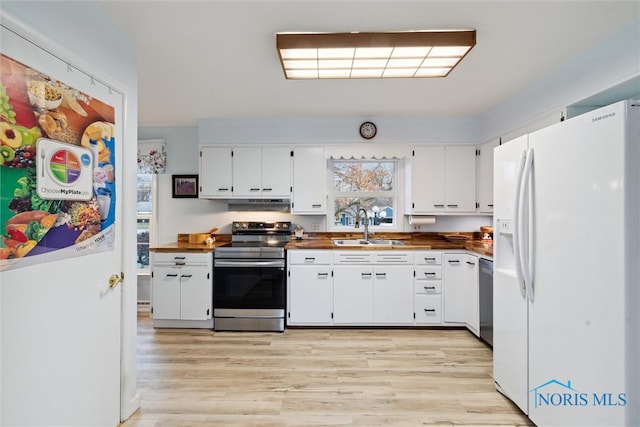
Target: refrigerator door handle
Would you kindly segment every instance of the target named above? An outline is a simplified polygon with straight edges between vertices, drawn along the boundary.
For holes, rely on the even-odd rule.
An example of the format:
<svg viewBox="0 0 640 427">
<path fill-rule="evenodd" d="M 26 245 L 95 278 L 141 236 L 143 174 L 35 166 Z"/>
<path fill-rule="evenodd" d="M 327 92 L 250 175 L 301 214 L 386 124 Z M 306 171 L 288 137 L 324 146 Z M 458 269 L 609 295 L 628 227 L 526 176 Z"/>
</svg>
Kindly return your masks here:
<svg viewBox="0 0 640 427">
<path fill-rule="evenodd" d="M 523 274 L 521 256 L 520 242 L 521 238 L 520 234 L 521 214 L 521 193 L 523 176 L 526 160 L 526 150 L 523 150 L 520 163 L 518 170 L 518 176 L 516 182 L 516 186 L 515 203 L 513 219 L 513 244 L 515 263 L 516 276 L 522 297 L 526 297 L 526 287 Z"/>
<path fill-rule="evenodd" d="M 522 199 L 521 208 L 521 217 L 525 218 L 520 225 L 521 237 L 519 241 L 523 276 L 527 297 L 532 302 L 534 298 L 533 291 L 533 236 L 532 229 L 533 221 L 532 214 L 533 210 L 532 187 L 531 181 L 534 155 L 533 147 L 528 149 L 523 175 L 521 195 Z"/>
</svg>

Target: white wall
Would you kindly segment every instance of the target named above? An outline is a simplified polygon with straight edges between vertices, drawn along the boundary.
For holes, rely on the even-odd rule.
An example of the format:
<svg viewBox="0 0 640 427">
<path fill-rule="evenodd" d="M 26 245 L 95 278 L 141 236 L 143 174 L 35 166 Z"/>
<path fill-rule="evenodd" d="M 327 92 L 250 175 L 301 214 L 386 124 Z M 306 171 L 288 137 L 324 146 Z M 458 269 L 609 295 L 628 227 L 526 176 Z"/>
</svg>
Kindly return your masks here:
<svg viewBox="0 0 640 427">
<path fill-rule="evenodd" d="M 136 178 L 137 104 L 137 63 L 135 45 L 114 23 L 100 12 L 89 2 L 75 2 L 19 1 L 3 0 L 0 4 L 0 16 L 4 25 L 20 29 L 29 34 L 29 38 L 66 61 L 96 77 L 125 94 L 124 153 L 121 168 L 124 180 L 134 183 Z M 137 401 L 136 379 L 136 293 L 135 286 L 124 286 L 122 292 L 123 297 L 122 338 L 122 413 L 125 417 L 136 409 Z M 36 338 L 28 336 L 24 330 L 38 331 L 46 321 L 48 327 L 55 328 L 56 318 L 44 318 L 37 314 L 51 311 L 51 299 L 43 295 L 24 295 L 30 301 L 31 313 L 25 313 L 18 319 L 8 319 L 10 311 L 6 309 L 11 302 L 6 298 L 0 299 L 0 320 L 24 325 L 25 330 L 19 329 L 8 331 L 4 327 L 0 343 L 5 343 L 7 339 L 23 343 Z M 136 270 L 135 259 L 135 186 L 125 186 L 124 194 L 118 199 L 123 203 L 125 215 L 121 220 L 124 238 L 123 259 L 131 259 L 132 263 L 124 265 L 125 277 L 135 277 Z M 3 281 L 18 283 L 51 282 L 50 271 L 44 268 L 31 267 L 0 273 Z M 24 407 L 11 408 L 12 413 L 20 413 L 20 419 L 7 420 L 6 407 L 0 415 L 0 424 L 7 425 L 29 424 L 30 414 L 37 414 L 41 409 L 32 402 L 24 401 Z M 2 392 L 4 397 L 16 386 L 8 383 L 2 379 Z M 30 383 L 42 382 L 43 378 L 23 378 Z M 64 306 L 73 306 L 74 301 L 68 301 Z M 1 364 L 3 371 L 12 368 Z M 0 355 L 7 349 L 3 346 L 0 350 Z M 56 277 L 57 282 L 64 277 Z"/>
</svg>

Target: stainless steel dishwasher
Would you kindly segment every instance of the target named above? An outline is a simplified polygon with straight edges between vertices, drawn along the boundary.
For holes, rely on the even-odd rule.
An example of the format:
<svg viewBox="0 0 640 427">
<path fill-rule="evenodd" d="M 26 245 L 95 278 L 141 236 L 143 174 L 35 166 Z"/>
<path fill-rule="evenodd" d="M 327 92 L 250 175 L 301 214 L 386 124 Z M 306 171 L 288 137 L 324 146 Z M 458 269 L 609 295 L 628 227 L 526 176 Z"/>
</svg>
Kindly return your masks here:
<svg viewBox="0 0 640 427">
<path fill-rule="evenodd" d="M 480 338 L 492 347 L 493 345 L 493 261 L 481 258 L 479 262 L 479 317 L 480 323 L 479 327 Z"/>
</svg>

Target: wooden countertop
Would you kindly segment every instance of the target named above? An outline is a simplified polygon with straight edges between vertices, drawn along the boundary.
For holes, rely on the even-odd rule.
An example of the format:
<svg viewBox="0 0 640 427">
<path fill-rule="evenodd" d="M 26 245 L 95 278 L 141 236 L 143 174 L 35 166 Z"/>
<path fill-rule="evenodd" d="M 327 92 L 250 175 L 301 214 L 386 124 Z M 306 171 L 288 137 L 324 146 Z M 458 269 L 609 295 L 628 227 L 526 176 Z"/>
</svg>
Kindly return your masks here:
<svg viewBox="0 0 640 427">
<path fill-rule="evenodd" d="M 442 236 L 446 234 L 455 234 L 453 233 L 384 233 L 386 234 L 377 233 L 372 237 L 405 241 L 407 245 L 361 246 L 336 246 L 332 241 L 336 239 L 354 239 L 361 238 L 362 234 L 346 233 L 308 233 L 300 240 L 296 240 L 293 236 L 291 241 L 286 244 L 285 249 L 310 249 L 369 250 L 466 250 L 489 257 L 493 257 L 493 241 L 480 239 L 476 233 L 459 233 L 469 235 L 470 239 L 463 243 L 454 243 L 447 240 Z M 149 252 L 214 252 L 215 248 L 230 242 L 230 235 L 220 235 L 212 245 L 190 243 L 186 241 L 180 241 L 153 246 L 149 248 Z"/>
</svg>

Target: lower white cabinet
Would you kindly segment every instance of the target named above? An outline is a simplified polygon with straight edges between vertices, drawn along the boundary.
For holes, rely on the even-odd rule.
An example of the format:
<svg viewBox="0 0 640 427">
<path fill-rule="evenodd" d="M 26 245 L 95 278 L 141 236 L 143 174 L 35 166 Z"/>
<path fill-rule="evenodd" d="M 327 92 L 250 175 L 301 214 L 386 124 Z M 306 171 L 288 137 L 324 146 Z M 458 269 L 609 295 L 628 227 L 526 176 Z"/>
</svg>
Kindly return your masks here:
<svg viewBox="0 0 640 427">
<path fill-rule="evenodd" d="M 443 279 L 442 262 L 442 254 L 431 252 L 420 252 L 416 254 L 416 261 L 414 282 L 415 300 L 415 320 L 416 324 L 421 324 L 432 325 L 441 324 L 443 320 L 442 311 L 442 283 Z"/>
<path fill-rule="evenodd" d="M 473 332 L 478 334 L 479 322 L 478 297 L 478 257 L 465 253 L 450 253 L 434 251 L 300 250 L 288 250 L 288 307 L 287 324 L 305 326 L 362 326 L 443 325 L 458 326 L 465 325 Z"/>
<path fill-rule="evenodd" d="M 212 292 L 212 253 L 179 253 L 151 253 L 151 313 L 155 327 L 213 327 Z"/>
<path fill-rule="evenodd" d="M 479 299 L 478 280 L 478 257 L 476 256 L 464 253 L 450 253 L 444 255 L 444 272 L 445 276 L 444 287 L 444 321 L 448 323 L 456 323 L 466 325 L 468 329 L 479 336 L 479 314 L 478 303 Z"/>
<path fill-rule="evenodd" d="M 334 278 L 333 282 L 334 288 L 333 296 L 334 324 L 369 324 L 373 322 L 373 267 L 369 265 L 361 266 L 340 265 L 333 267 L 334 274 Z"/>
<path fill-rule="evenodd" d="M 288 274 L 288 298 L 287 325 L 329 325 L 332 321 L 333 291 L 333 284 L 331 260 L 331 251 L 321 251 L 299 250 L 297 251 L 289 251 L 288 256 L 289 269 Z"/>
</svg>

